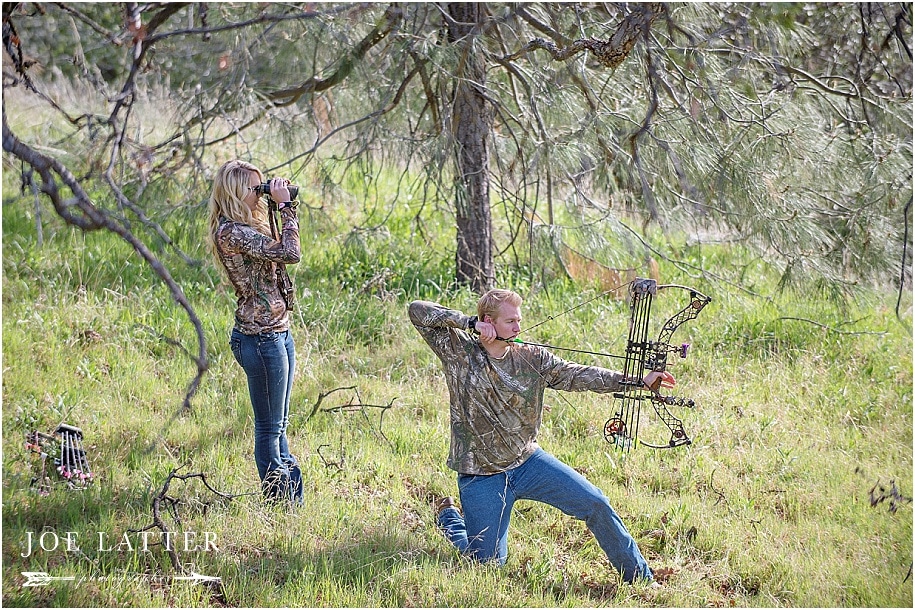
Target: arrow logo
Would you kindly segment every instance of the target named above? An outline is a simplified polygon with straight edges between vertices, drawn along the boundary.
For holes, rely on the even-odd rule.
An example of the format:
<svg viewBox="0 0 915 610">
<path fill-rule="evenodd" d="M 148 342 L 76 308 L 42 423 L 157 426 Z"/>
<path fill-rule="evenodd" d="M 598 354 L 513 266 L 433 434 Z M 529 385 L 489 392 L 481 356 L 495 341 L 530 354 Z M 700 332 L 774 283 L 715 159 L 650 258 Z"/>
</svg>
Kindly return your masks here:
<svg viewBox="0 0 915 610">
<path fill-rule="evenodd" d="M 177 576 L 173 577 L 173 580 L 185 580 L 204 583 L 209 582 L 221 582 L 221 578 L 214 576 L 208 576 L 200 574 L 194 572 L 187 576 Z"/>
<path fill-rule="evenodd" d="M 46 586 L 55 581 L 64 581 L 71 582 L 76 580 L 77 576 L 52 576 L 45 572 L 20 572 L 27 579 L 23 586 L 26 587 L 37 587 Z M 174 576 L 170 578 L 174 581 L 189 581 L 197 583 L 221 583 L 221 577 L 204 575 L 194 572 L 189 575 L 183 576 Z M 107 580 L 106 577 L 89 578 L 92 580 Z M 145 578 L 148 575 L 137 575 Z M 83 580 L 89 580 L 84 578 Z"/>
<path fill-rule="evenodd" d="M 32 587 L 45 586 L 49 584 L 53 581 L 73 581 L 77 578 L 74 576 L 51 577 L 47 572 L 22 572 L 21 574 L 27 578 L 27 580 L 23 586 L 28 587 Z"/>
</svg>

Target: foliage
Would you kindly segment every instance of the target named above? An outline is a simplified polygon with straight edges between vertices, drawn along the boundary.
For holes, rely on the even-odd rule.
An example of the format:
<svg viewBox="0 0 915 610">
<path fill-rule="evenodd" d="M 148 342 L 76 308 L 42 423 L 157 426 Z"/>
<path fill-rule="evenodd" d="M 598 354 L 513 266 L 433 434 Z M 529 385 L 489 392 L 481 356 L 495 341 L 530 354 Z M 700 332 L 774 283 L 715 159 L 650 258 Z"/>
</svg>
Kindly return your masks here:
<svg viewBox="0 0 915 610">
<path fill-rule="evenodd" d="M 299 511 L 265 506 L 258 500 L 250 408 L 243 376 L 232 358 L 226 339 L 234 302 L 211 263 L 185 268 L 180 277 L 207 331 L 211 366 L 191 410 L 180 407 L 192 361 L 178 344 L 192 333 L 153 273 L 112 235 L 80 233 L 53 220 L 44 224 L 45 244 L 38 245 L 28 197 L 16 196 L 6 177 L 3 225 L 3 606 L 338 606 L 830 606 L 911 606 L 912 507 L 902 499 L 891 513 L 889 500 L 871 506 L 871 489 L 894 481 L 903 496 L 912 496 L 912 340 L 892 312 L 893 295 L 884 291 L 856 304 L 839 305 L 814 295 L 760 297 L 686 276 L 666 262 L 660 266 L 664 280 L 696 284 L 715 300 L 683 333 L 693 345 L 690 358 L 674 366 L 680 393 L 695 398 L 699 408 L 681 414 L 695 444 L 679 451 L 617 453 L 601 437 L 610 405 L 596 394 L 548 394 L 541 445 L 583 472 L 608 494 L 655 569 L 672 572 L 661 589 L 619 585 L 585 526 L 544 505 L 519 503 L 512 523 L 509 563 L 501 569 L 473 565 L 459 558 L 433 526 L 432 498 L 456 493 L 453 475 L 444 466 L 448 442 L 447 393 L 438 362 L 406 320 L 406 302 L 422 296 L 470 311 L 476 295 L 435 286 L 451 255 L 412 237 L 407 206 L 378 232 L 340 230 L 364 215 L 341 208 L 303 214 L 302 230 L 312 246 L 295 273 L 301 304 L 294 329 L 299 357 L 290 440 L 305 470 L 307 504 Z M 255 494 L 223 501 L 193 480 L 169 488 L 180 523 L 168 521 L 178 531 L 214 533 L 218 551 L 180 553 L 184 567 L 224 579 L 221 592 L 169 579 L 176 572 L 160 545 L 143 550 L 133 530 L 151 523 L 151 500 L 172 470 L 203 472 L 218 491 Z M 48 433 L 61 421 L 81 426 L 96 482 L 86 491 L 69 491 L 58 481 L 46 497 L 29 485 L 39 459 L 23 449 L 24 434 L 34 428 Z M 530 336 L 559 345 L 615 351 L 625 339 L 626 304 L 604 298 L 540 325 Z M 737 246 L 672 244 L 683 261 L 743 269 L 744 284 L 760 290 L 775 283 L 779 273 Z M 545 287 L 519 279 L 527 323 L 534 324 L 599 294 L 596 289 L 556 279 Z M 38 550 L 24 559 L 26 531 L 76 532 L 82 553 Z M 180 247 L 201 257 L 200 223 L 176 215 L 166 226 L 170 234 L 188 235 Z M 332 410 L 354 401 L 352 392 L 336 391 L 313 413 L 320 393 L 355 385 L 362 403 L 392 405 L 391 409 Z M 79 582 L 23 588 L 23 571 L 76 576 Z M 660 318 L 678 305 L 657 299 Z M 388 277 L 366 291 L 363 277 Z M 577 354 L 577 360 L 612 366 L 612 362 Z M 104 532 L 110 551 L 99 551 L 97 532 Z"/>
<path fill-rule="evenodd" d="M 587 52 L 562 57 L 529 43 L 545 36 L 561 51 L 574 41 L 608 40 L 618 24 L 643 9 L 640 5 L 487 4 L 479 45 L 488 67 L 486 89 L 496 115 L 491 139 L 493 216 L 504 221 L 493 234 L 500 265 L 532 266 L 536 252 L 521 240 L 545 222 L 564 243 L 588 242 L 586 254 L 610 266 L 637 268 L 651 251 L 631 236 L 633 224 L 695 233 L 697 239 L 741 241 L 780 270 L 779 285 L 798 288 L 816 280 L 843 294 L 908 273 L 911 236 L 905 237 L 912 197 L 911 12 L 909 4 L 671 3 L 632 56 L 610 71 Z M 231 156 L 244 158 L 313 183 L 329 203 L 343 181 L 364 181 L 364 203 L 386 213 L 405 191 L 423 200 L 418 222 L 436 207 L 455 211 L 452 97 L 460 50 L 443 39 L 444 8 L 434 3 L 378 4 L 176 4 L 148 6 L 22 4 L 6 15 L 27 58 L 21 75 L 7 77 L 3 87 L 34 87 L 30 98 L 16 98 L 4 105 L 4 114 L 48 100 L 69 118 L 63 133 L 31 138 L 35 144 L 56 147 L 88 191 L 103 195 L 113 181 L 149 218 L 200 202 L 214 167 Z M 378 202 L 378 180 L 399 174 L 397 197 Z M 79 95 L 54 98 L 45 83 L 77 83 Z M 158 112 L 164 120 L 149 121 L 147 103 L 160 104 L 166 98 L 173 103 Z M 663 240 L 650 244 L 665 255 Z"/>
</svg>

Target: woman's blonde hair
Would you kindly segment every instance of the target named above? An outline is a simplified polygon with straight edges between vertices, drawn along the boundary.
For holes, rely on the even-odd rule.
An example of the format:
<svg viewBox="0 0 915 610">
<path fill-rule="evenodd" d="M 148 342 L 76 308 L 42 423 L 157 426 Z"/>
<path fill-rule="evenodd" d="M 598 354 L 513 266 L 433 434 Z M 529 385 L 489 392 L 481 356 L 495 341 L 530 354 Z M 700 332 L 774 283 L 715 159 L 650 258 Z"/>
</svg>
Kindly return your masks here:
<svg viewBox="0 0 915 610">
<path fill-rule="evenodd" d="M 477 313 L 479 320 L 483 321 L 487 314 L 494 319 L 498 316 L 500 306 L 503 302 L 507 302 L 515 306 L 520 306 L 522 302 L 522 297 L 515 292 L 510 290 L 498 289 L 492 289 L 480 297 L 477 304 Z"/>
<path fill-rule="evenodd" d="M 264 182 L 264 177 L 261 171 L 252 164 L 239 160 L 233 160 L 222 165 L 215 176 L 208 206 L 209 214 L 208 244 L 214 256 L 219 260 L 219 256 L 214 239 L 221 217 L 249 225 L 264 235 L 271 236 L 266 207 L 260 208 L 253 213 L 244 200 L 249 191 L 250 172 L 256 173 L 260 183 Z"/>
</svg>

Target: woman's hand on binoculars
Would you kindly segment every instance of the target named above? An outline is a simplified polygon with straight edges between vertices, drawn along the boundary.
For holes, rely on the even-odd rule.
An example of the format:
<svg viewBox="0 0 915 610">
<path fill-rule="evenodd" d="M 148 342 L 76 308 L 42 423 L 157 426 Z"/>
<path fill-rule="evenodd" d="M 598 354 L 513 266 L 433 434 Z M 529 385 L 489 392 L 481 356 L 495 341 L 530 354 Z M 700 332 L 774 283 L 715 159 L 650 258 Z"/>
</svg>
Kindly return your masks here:
<svg viewBox="0 0 915 610">
<path fill-rule="evenodd" d="M 278 203 L 286 202 L 291 200 L 290 194 L 287 187 L 290 183 L 289 180 L 282 178 L 272 178 L 270 182 L 270 195 L 272 199 Z"/>
</svg>

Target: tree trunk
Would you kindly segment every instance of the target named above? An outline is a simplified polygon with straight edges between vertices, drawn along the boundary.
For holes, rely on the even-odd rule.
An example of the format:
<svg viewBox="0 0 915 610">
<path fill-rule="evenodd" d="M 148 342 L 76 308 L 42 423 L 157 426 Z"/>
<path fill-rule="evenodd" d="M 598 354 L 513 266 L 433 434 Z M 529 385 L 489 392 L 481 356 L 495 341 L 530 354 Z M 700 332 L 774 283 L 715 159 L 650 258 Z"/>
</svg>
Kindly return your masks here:
<svg viewBox="0 0 915 610">
<path fill-rule="evenodd" d="M 453 21 L 448 26 L 449 41 L 457 46 L 459 53 L 454 77 L 455 83 L 451 129 L 455 148 L 456 174 L 455 194 L 457 238 L 456 259 L 456 280 L 480 294 L 494 286 L 494 271 L 491 214 L 489 198 L 489 173 L 488 140 L 493 124 L 493 111 L 486 97 L 486 78 L 484 60 L 475 47 L 484 11 L 483 5 L 478 3 L 449 3 L 446 8 Z"/>
</svg>

